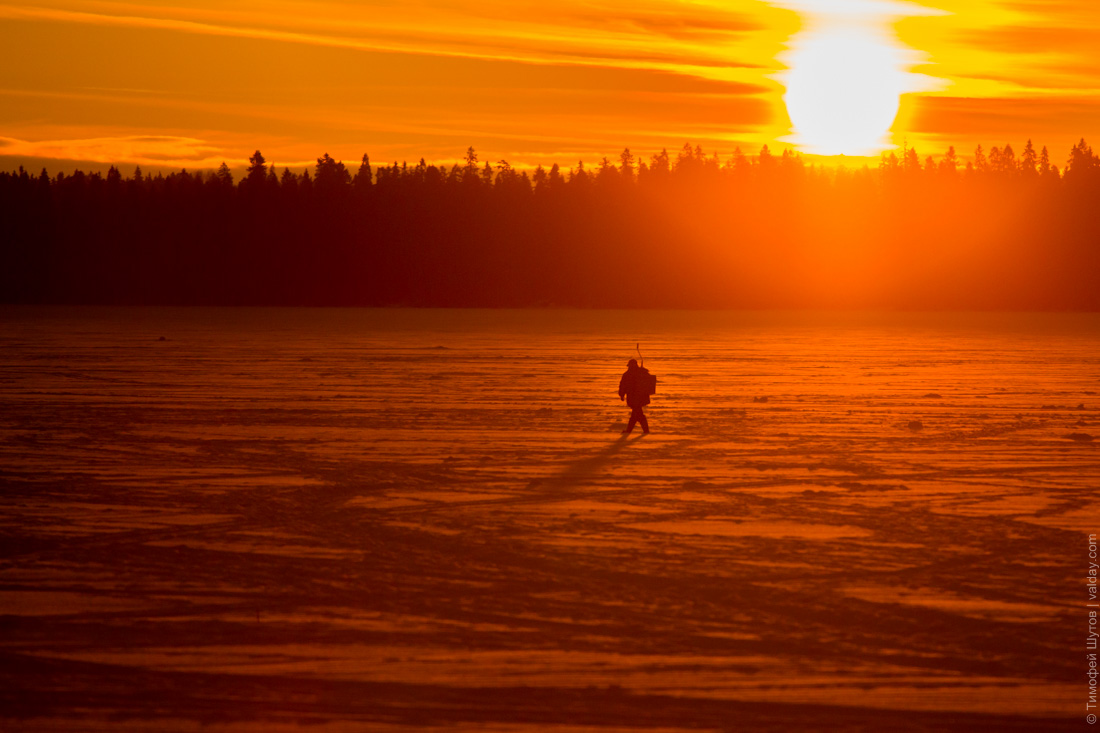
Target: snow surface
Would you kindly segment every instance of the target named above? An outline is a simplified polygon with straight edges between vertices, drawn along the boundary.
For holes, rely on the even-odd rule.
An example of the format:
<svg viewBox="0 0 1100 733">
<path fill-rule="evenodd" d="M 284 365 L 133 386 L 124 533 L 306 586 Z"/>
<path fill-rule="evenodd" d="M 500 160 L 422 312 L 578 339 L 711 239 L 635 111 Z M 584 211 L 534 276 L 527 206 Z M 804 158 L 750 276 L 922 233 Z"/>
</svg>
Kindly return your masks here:
<svg viewBox="0 0 1100 733">
<path fill-rule="evenodd" d="M 1068 730 L 1085 716 L 1088 532 L 1100 532 L 1100 316 L 1093 314 L 842 314 L 689 312 L 0 308 L 0 722 L 25 730 L 558 730 Z M 648 412 L 653 434 L 620 437 L 628 412 L 615 390 L 638 341 L 660 383 Z"/>
</svg>

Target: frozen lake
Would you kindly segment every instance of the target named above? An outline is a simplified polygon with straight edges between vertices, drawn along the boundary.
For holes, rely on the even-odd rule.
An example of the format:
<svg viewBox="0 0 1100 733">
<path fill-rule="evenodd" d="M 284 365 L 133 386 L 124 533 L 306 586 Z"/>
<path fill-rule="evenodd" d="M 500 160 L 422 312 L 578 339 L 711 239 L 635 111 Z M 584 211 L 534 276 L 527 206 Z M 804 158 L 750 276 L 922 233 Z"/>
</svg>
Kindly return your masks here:
<svg viewBox="0 0 1100 733">
<path fill-rule="evenodd" d="M 1088 535 L 1100 530 L 1100 315 L 700 313 L 691 312 L 0 308 L 0 668 L 1 726 L 30 730 L 374 731 L 987 730 L 1078 730 L 1087 711 Z M 649 412 L 652 435 L 619 437 L 629 411 L 616 398 L 618 380 L 638 342 L 659 384 Z"/>
</svg>

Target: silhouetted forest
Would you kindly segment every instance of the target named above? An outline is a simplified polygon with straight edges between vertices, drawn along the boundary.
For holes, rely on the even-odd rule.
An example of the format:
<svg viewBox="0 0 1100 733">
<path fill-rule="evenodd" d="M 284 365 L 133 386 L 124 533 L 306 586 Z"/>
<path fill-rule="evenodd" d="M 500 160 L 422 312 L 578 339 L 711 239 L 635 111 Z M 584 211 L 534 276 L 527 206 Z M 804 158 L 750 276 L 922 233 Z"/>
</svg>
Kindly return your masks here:
<svg viewBox="0 0 1100 733">
<path fill-rule="evenodd" d="M 506 162 L 481 161 L 471 147 L 463 165 L 372 165 L 366 155 L 351 168 L 325 154 L 311 171 L 276 170 L 257 151 L 239 183 L 228 170 L 124 176 L 113 166 L 107 174 L 36 175 L 23 170 L 0 174 L 0 300 L 19 303 L 143 304 L 669 307 L 813 307 L 1100 310 L 1099 159 L 1082 139 L 1060 171 L 1044 149 L 979 148 L 964 162 L 952 149 L 934 159 L 911 148 L 884 155 L 877 166 L 853 169 L 809 166 L 795 153 L 718 156 L 689 145 L 639 161 L 626 149 L 617 161 L 519 172 Z"/>
</svg>

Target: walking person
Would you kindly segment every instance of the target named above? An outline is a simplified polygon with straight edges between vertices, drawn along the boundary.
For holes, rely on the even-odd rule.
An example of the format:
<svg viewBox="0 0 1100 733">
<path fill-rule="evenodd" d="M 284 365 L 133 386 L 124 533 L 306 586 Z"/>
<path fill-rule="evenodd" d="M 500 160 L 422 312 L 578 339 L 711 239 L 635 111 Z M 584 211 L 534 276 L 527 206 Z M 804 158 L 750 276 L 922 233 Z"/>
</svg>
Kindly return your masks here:
<svg viewBox="0 0 1100 733">
<path fill-rule="evenodd" d="M 650 433 L 647 418 L 642 409 L 650 402 L 649 396 L 656 390 L 651 386 L 656 380 L 649 373 L 647 369 L 639 365 L 637 360 L 632 358 L 628 363 L 628 368 L 621 378 L 618 391 L 621 401 L 625 399 L 626 403 L 631 409 L 630 419 L 627 427 L 621 434 L 627 435 L 631 433 L 636 423 L 642 426 L 643 435 Z"/>
</svg>

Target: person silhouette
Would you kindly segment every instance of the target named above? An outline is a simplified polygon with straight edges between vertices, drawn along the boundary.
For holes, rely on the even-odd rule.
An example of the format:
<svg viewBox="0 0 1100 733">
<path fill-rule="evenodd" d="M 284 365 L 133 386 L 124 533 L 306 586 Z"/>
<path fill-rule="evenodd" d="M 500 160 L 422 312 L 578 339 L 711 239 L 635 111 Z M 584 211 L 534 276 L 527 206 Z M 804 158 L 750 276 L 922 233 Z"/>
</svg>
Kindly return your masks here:
<svg viewBox="0 0 1100 733">
<path fill-rule="evenodd" d="M 648 374 L 648 370 L 638 364 L 637 360 L 632 358 L 628 363 L 628 368 L 621 378 L 618 392 L 621 401 L 625 400 L 631 411 L 628 427 L 621 433 L 627 435 L 631 433 L 636 423 L 641 424 L 643 435 L 649 433 L 648 421 L 642 409 L 650 402 L 649 395 L 640 379 L 643 374 Z"/>
</svg>

